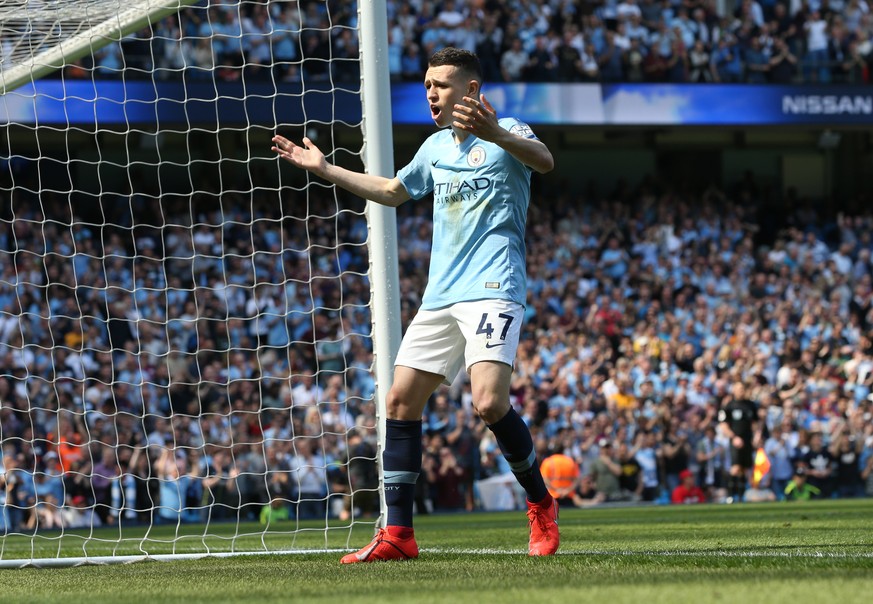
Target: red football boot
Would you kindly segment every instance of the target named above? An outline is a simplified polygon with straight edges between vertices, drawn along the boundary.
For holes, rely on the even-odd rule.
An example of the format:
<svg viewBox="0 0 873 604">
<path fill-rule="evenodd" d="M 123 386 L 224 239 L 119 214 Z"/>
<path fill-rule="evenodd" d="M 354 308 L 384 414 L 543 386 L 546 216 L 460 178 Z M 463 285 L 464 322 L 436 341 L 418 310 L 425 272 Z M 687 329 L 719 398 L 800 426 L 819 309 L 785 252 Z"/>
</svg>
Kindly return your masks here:
<svg viewBox="0 0 873 604">
<path fill-rule="evenodd" d="M 341 563 L 346 564 L 365 562 L 396 560 L 407 560 L 417 558 L 419 554 L 418 547 L 413 536 L 405 539 L 391 535 L 386 529 L 379 529 L 376 535 L 369 545 L 354 553 L 348 554 L 341 559 Z"/>
<path fill-rule="evenodd" d="M 560 538 L 557 521 L 558 517 L 558 502 L 549 494 L 543 501 L 537 504 L 527 502 L 528 510 L 527 515 L 529 519 L 530 531 L 529 556 L 542 556 L 555 554 L 559 546 Z"/>
</svg>

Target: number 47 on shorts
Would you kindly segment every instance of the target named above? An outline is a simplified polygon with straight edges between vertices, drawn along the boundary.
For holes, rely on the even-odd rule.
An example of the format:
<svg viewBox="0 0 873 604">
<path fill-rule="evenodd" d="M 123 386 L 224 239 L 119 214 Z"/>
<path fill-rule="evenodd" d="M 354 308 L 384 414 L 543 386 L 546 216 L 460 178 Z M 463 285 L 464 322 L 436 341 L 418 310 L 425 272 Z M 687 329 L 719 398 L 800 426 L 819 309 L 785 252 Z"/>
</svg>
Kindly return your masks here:
<svg viewBox="0 0 873 604">
<path fill-rule="evenodd" d="M 485 334 L 487 339 L 491 339 L 494 332 L 494 327 L 489 319 L 489 313 L 483 313 L 475 335 Z M 502 323 L 502 328 L 500 332 L 499 339 L 504 341 L 511 325 L 513 321 L 514 317 L 508 314 L 502 313 L 497 314 L 498 319 L 497 322 L 499 327 L 500 320 Z M 499 344 L 489 344 L 485 346 L 487 347 L 498 345 Z"/>
</svg>

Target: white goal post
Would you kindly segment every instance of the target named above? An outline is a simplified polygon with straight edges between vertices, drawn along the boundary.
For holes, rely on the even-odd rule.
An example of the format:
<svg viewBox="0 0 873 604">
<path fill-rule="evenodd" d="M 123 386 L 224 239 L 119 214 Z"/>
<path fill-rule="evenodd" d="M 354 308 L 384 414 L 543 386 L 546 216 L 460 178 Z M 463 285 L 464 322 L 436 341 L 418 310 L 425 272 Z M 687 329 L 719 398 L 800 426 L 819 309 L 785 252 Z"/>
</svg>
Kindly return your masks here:
<svg viewBox="0 0 873 604">
<path fill-rule="evenodd" d="M 277 159 L 270 150 L 272 133 L 314 138 L 331 161 L 384 176 L 394 175 L 386 0 L 297 3 L 267 0 L 17 0 L 0 4 L 0 535 L 0 568 L 49 567 L 285 552 L 344 551 L 384 519 L 380 461 L 384 435 L 384 398 L 390 383 L 401 330 L 394 209 L 358 199 Z"/>
</svg>

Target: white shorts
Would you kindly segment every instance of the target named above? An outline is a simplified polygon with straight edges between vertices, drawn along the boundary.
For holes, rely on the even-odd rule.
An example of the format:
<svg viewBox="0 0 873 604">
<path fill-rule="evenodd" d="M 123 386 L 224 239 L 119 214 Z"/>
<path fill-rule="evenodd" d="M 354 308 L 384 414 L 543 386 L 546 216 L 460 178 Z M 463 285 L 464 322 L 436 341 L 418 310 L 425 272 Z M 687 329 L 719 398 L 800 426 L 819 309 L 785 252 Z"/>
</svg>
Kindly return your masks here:
<svg viewBox="0 0 873 604">
<path fill-rule="evenodd" d="M 498 361 L 513 367 L 524 316 L 524 307 L 518 303 L 500 299 L 490 299 L 455 304 L 439 310 L 420 310 L 409 325 L 401 343 L 395 364 L 425 371 L 444 376 L 447 383 L 453 381 L 462 367 L 470 368 L 474 364 L 481 361 Z"/>
</svg>

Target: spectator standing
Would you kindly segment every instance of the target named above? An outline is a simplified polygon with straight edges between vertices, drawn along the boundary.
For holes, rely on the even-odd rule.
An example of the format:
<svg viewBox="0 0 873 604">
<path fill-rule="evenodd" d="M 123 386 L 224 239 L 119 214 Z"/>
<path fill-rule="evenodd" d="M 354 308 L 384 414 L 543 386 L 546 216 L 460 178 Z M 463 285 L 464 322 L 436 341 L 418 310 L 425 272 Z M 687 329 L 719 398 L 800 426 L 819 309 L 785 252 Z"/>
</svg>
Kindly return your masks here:
<svg viewBox="0 0 873 604">
<path fill-rule="evenodd" d="M 535 40 L 535 48 L 530 52 L 527 64 L 525 68 L 525 79 L 534 82 L 552 82 L 557 80 L 557 61 L 548 46 L 548 38 L 545 36 L 537 36 Z"/>
<path fill-rule="evenodd" d="M 205 505 L 209 507 L 211 517 L 215 519 L 223 519 L 235 515 L 235 511 L 239 506 L 240 499 L 237 482 L 239 471 L 233 463 L 227 448 L 215 448 L 206 464 L 206 471 L 202 481 L 205 493 L 204 500 Z"/>
<path fill-rule="evenodd" d="M 13 456 L 7 456 L 0 450 L 0 537 L 15 529 L 12 523 L 12 519 L 7 507 L 8 495 L 13 493 L 14 487 L 11 471 L 14 464 Z"/>
<path fill-rule="evenodd" d="M 440 446 L 438 456 L 428 478 L 432 486 L 434 509 L 445 511 L 457 511 L 464 508 L 464 498 L 462 486 L 464 482 L 464 470 L 458 462 L 457 458 L 451 448 L 447 446 Z"/>
<path fill-rule="evenodd" d="M 619 478 L 619 485 L 622 491 L 630 494 L 631 501 L 639 501 L 642 497 L 642 493 L 643 485 L 641 477 L 641 468 L 634 456 L 633 452 L 626 442 L 620 440 L 617 447 L 617 454 L 616 461 L 620 464 L 622 472 Z"/>
<path fill-rule="evenodd" d="M 743 66 L 739 47 L 735 38 L 730 34 L 725 34 L 720 39 L 716 49 L 712 54 L 712 62 L 715 70 L 718 76 L 718 81 L 725 83 L 737 83 L 742 81 L 743 73 Z"/>
<path fill-rule="evenodd" d="M 672 428 L 663 435 L 661 445 L 664 475 L 666 489 L 671 493 L 680 482 L 680 474 L 689 468 L 691 449 L 688 439 L 687 433 L 681 430 L 676 430 Z"/>
<path fill-rule="evenodd" d="M 647 501 L 654 501 L 659 498 L 661 486 L 659 476 L 661 451 L 657 446 L 657 438 L 654 432 L 648 431 L 639 433 L 637 447 L 634 457 L 640 468 L 643 487 L 641 492 L 642 500 Z"/>
<path fill-rule="evenodd" d="M 689 63 L 689 82 L 711 82 L 715 80 L 715 76 L 710 54 L 702 40 L 697 39 L 688 55 Z"/>
<path fill-rule="evenodd" d="M 241 22 L 241 31 L 245 65 L 249 75 L 253 77 L 269 77 L 269 71 L 265 68 L 274 60 L 271 45 L 271 37 L 275 29 L 275 25 L 266 6 L 259 5 L 254 7 L 252 14 L 244 17 Z"/>
<path fill-rule="evenodd" d="M 863 28 L 864 17 L 870 13 L 869 3 L 865 0 L 848 0 L 845 7 L 842 12 L 845 26 L 851 32 L 859 33 Z"/>
<path fill-rule="evenodd" d="M 325 458 L 320 452 L 315 450 L 313 439 L 304 438 L 295 440 L 295 453 L 290 461 L 290 478 L 297 509 L 297 517 L 303 519 L 324 518 L 326 511 L 326 499 L 328 494 L 326 488 L 328 481 Z"/>
<path fill-rule="evenodd" d="M 556 47 L 555 54 L 557 61 L 557 78 L 559 82 L 578 82 L 582 80 L 584 71 L 583 70 L 582 57 L 580 52 L 572 43 L 572 33 L 566 32 L 561 43 Z"/>
<path fill-rule="evenodd" d="M 744 54 L 746 71 L 746 82 L 755 84 L 766 83 L 768 74 L 770 69 L 770 61 L 762 48 L 761 42 L 758 37 L 752 37 L 749 42 L 749 46 Z"/>
<path fill-rule="evenodd" d="M 864 485 L 864 492 L 867 497 L 873 497 L 873 454 L 868 454 L 862 470 L 861 475 Z"/>
<path fill-rule="evenodd" d="M 803 26 L 806 34 L 806 53 L 804 59 L 806 80 L 819 83 L 830 83 L 830 57 L 828 51 L 829 46 L 828 25 L 818 10 L 813 10 L 809 15 Z"/>
<path fill-rule="evenodd" d="M 499 81 L 502 76 L 500 72 L 500 56 L 503 43 L 503 30 L 499 25 L 496 13 L 486 13 L 482 21 L 477 36 L 476 54 L 480 57 L 484 81 Z"/>
<path fill-rule="evenodd" d="M 503 82 L 516 82 L 521 80 L 529 60 L 528 55 L 523 48 L 521 39 L 516 37 L 511 41 L 509 49 L 503 53 L 500 61 L 502 78 Z"/>
<path fill-rule="evenodd" d="M 641 19 L 642 17 L 642 12 L 636 0 L 624 0 L 617 5 L 616 10 L 617 19 L 619 23 L 625 22 L 634 18 Z"/>
<path fill-rule="evenodd" d="M 287 4 L 272 21 L 273 25 L 272 31 L 269 35 L 270 49 L 274 62 L 274 71 L 277 77 L 284 81 L 293 80 L 299 76 L 297 66 L 291 64 L 299 57 L 299 43 L 300 29 L 299 12 L 291 3 Z"/>
<path fill-rule="evenodd" d="M 708 21 L 706 11 L 702 8 L 695 8 L 693 12 L 692 28 L 694 33 L 694 39 L 703 42 L 704 46 L 707 50 L 711 50 L 717 41 L 721 32 Z"/>
<path fill-rule="evenodd" d="M 863 495 L 863 486 L 859 459 L 860 447 L 860 442 L 852 435 L 848 429 L 844 429 L 837 436 L 832 446 L 832 454 L 835 459 L 835 475 L 834 480 L 836 493 L 840 497 L 857 497 Z"/>
<path fill-rule="evenodd" d="M 755 0 L 742 0 L 739 7 L 736 10 L 735 14 L 740 21 L 749 21 L 756 27 L 761 27 L 765 21 L 764 12 L 760 4 Z"/>
<path fill-rule="evenodd" d="M 581 56 L 582 81 L 592 82 L 599 80 L 601 76 L 600 69 L 597 59 L 597 52 L 594 44 L 589 43 L 585 45 L 584 51 Z"/>
<path fill-rule="evenodd" d="M 105 447 L 100 454 L 100 459 L 88 472 L 91 476 L 91 483 L 94 496 L 95 511 L 104 524 L 108 524 L 110 520 L 112 492 L 112 483 L 120 477 L 120 471 L 116 453 L 111 447 Z"/>
<path fill-rule="evenodd" d="M 623 71 L 625 79 L 630 82 L 641 82 L 645 80 L 645 72 L 644 67 L 646 56 L 645 49 L 641 46 L 640 39 L 636 38 L 630 38 L 630 48 L 623 54 Z"/>
<path fill-rule="evenodd" d="M 462 490 L 464 497 L 464 507 L 467 511 L 471 511 L 475 508 L 474 485 L 479 456 L 478 451 L 478 441 L 481 437 L 484 427 L 481 423 L 476 421 L 474 416 L 463 409 L 456 409 L 454 428 L 445 435 L 446 441 L 456 456 L 459 466 L 463 469 L 462 480 Z"/>
<path fill-rule="evenodd" d="M 610 31 L 606 33 L 604 48 L 597 57 L 597 65 L 600 76 L 600 80 L 606 82 L 616 82 L 621 80 L 623 75 L 622 62 L 622 50 L 616 45 L 615 38 L 615 34 Z"/>
<path fill-rule="evenodd" d="M 822 496 L 826 498 L 830 496 L 833 490 L 834 464 L 834 456 L 824 445 L 822 432 L 814 432 L 809 435 L 809 448 L 802 456 L 800 461 L 805 466 L 807 480 L 809 484 L 819 490 Z"/>
<path fill-rule="evenodd" d="M 697 442 L 696 453 L 700 474 L 698 482 L 705 491 L 709 500 L 715 499 L 719 490 L 723 488 L 724 483 L 722 462 L 724 458 L 724 452 L 723 448 L 716 438 L 716 428 L 711 424 L 706 426 L 703 437 Z"/>
<path fill-rule="evenodd" d="M 401 60 L 401 78 L 405 81 L 420 81 L 423 74 L 422 60 L 418 45 L 414 43 L 406 47 L 406 49 Z"/>
<path fill-rule="evenodd" d="M 869 82 L 870 74 L 869 59 L 861 54 L 860 46 L 857 40 L 852 40 L 847 42 L 846 49 L 835 68 L 837 70 L 836 79 L 839 81 L 851 84 L 865 84 Z"/>
<path fill-rule="evenodd" d="M 349 435 L 348 447 L 346 459 L 349 485 L 353 494 L 348 499 L 346 510 L 348 517 L 356 516 L 360 514 L 366 516 L 378 513 L 379 502 L 378 491 L 379 483 L 378 470 L 376 461 L 377 455 L 376 447 L 358 430 L 354 430 Z"/>
<path fill-rule="evenodd" d="M 189 479 L 188 474 L 187 459 L 181 449 L 177 454 L 168 448 L 163 448 L 159 459 L 155 463 L 154 468 L 159 484 L 159 502 L 157 506 L 157 521 L 174 524 L 180 522 L 183 516 L 183 510 Z"/>
<path fill-rule="evenodd" d="M 688 75 L 688 56 L 685 45 L 681 38 L 675 37 L 672 41 L 670 55 L 666 58 L 667 78 L 669 82 L 676 83 L 686 82 Z"/>
<path fill-rule="evenodd" d="M 772 83 L 787 84 L 793 82 L 796 72 L 797 58 L 791 51 L 788 45 L 784 39 L 778 37 L 774 39 L 774 50 L 769 62 L 769 78 Z"/>
<path fill-rule="evenodd" d="M 693 44 L 697 36 L 697 23 L 689 18 L 688 11 L 684 6 L 679 6 L 676 17 L 670 21 L 670 26 L 673 32 L 674 38 L 681 40 L 686 49 L 690 48 Z"/>
<path fill-rule="evenodd" d="M 634 16 L 632 15 L 629 20 L 623 23 L 625 34 L 630 40 L 639 40 L 642 46 L 648 41 L 650 34 L 648 28 L 644 25 L 640 16 Z"/>
<path fill-rule="evenodd" d="M 789 436 L 783 429 L 781 425 L 777 424 L 772 429 L 769 437 L 764 444 L 764 450 L 770 462 L 770 485 L 773 491 L 780 500 L 784 498 L 785 488 L 793 474 L 793 465 L 794 451 Z"/>
</svg>

